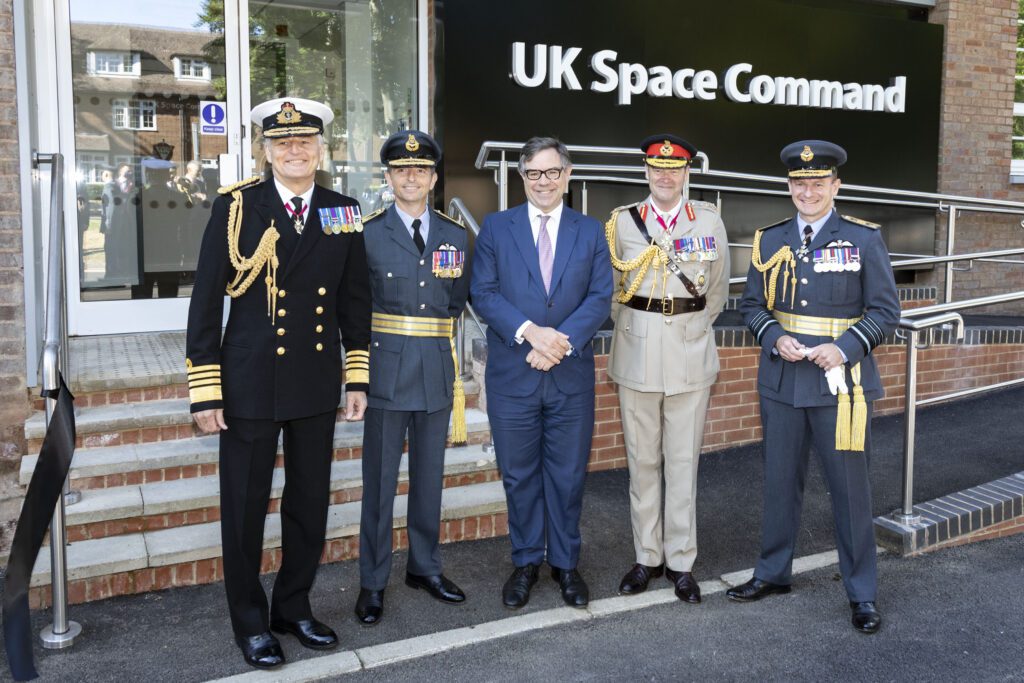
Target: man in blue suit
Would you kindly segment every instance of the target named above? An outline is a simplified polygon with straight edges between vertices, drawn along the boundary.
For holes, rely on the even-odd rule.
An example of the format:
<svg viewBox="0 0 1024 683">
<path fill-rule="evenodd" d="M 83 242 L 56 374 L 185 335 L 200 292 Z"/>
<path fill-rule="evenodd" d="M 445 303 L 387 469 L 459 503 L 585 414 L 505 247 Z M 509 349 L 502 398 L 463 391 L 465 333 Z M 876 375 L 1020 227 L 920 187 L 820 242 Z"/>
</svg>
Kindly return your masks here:
<svg viewBox="0 0 1024 683">
<path fill-rule="evenodd" d="M 571 164 L 566 147 L 556 139 L 536 137 L 525 143 L 518 163 L 528 203 L 487 216 L 476 242 L 471 287 L 472 303 L 488 324 L 487 411 L 507 500 L 512 557 L 515 569 L 503 587 L 503 603 L 512 610 L 525 605 L 545 557 L 567 605 L 584 608 L 590 599 L 587 586 L 577 569 L 581 542 L 579 524 L 586 467 L 591 446 L 594 420 L 594 360 L 591 339 L 610 314 L 613 279 L 608 248 L 599 222 L 564 206 L 562 199 L 569 182 Z"/>
<path fill-rule="evenodd" d="M 747 603 L 775 593 L 788 593 L 809 452 L 812 446 L 820 459 L 830 492 L 841 573 L 850 604 L 853 627 L 868 634 L 877 631 L 882 620 L 875 604 L 877 582 L 869 471 L 871 401 L 883 397 L 881 380 L 872 351 L 897 327 L 900 308 L 889 256 L 876 224 L 836 213 L 833 202 L 840 186 L 836 168 L 846 161 L 846 152 L 837 145 L 815 139 L 789 144 L 780 155 L 788 170 L 790 194 L 799 215 L 757 231 L 746 287 L 738 309 L 761 348 L 758 377 L 764 444 L 764 504 L 761 552 L 752 580 L 726 591 L 730 600 Z"/>
</svg>

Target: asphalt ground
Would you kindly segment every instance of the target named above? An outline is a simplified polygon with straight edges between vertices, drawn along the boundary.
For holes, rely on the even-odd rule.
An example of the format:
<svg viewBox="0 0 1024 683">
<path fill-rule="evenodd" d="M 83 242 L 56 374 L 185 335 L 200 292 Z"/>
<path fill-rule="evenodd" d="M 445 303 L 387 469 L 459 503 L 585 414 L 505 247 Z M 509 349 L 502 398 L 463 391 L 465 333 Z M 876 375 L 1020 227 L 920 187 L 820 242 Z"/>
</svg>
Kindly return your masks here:
<svg viewBox="0 0 1024 683">
<path fill-rule="evenodd" d="M 721 593 L 707 596 L 702 606 L 668 604 L 581 623 L 530 632 L 356 675 L 374 680 L 532 680 L 540 677 L 573 680 L 1024 680 L 1024 633 L 1019 624 L 1024 605 L 1024 535 L 935 552 L 913 559 L 881 556 L 879 602 L 886 623 L 874 637 L 856 633 L 849 624 L 849 610 L 834 567 L 797 576 L 793 593 L 749 605 L 731 605 Z M 70 616 L 84 627 L 72 649 L 46 652 L 36 641 L 37 666 L 44 681 L 199 681 L 250 672 L 232 639 L 221 583 L 118 598 L 70 607 Z M 396 553 L 383 622 L 375 628 L 360 628 L 352 614 L 359 583 L 356 561 L 322 566 L 312 597 L 315 615 L 339 631 L 342 650 L 351 650 L 562 607 L 556 584 L 544 573 L 525 609 L 511 614 L 500 605 L 499 590 L 511 567 L 507 537 L 441 546 L 446 573 L 469 595 L 465 605 L 447 606 L 404 586 L 405 553 Z M 915 501 L 923 501 L 1024 470 L 1024 389 L 1013 389 L 918 411 Z M 698 484 L 699 555 L 694 572 L 701 581 L 754 566 L 758 554 L 762 468 L 759 444 L 703 455 Z M 592 600 L 614 597 L 621 574 L 634 562 L 629 524 L 627 472 L 620 470 L 588 475 L 582 520 L 584 544 L 579 568 L 590 585 Z M 873 420 L 872 482 L 875 515 L 898 509 L 901 499 L 902 421 L 898 415 Z M 797 557 L 834 549 L 830 508 L 818 464 L 810 466 Z M 284 636 L 284 651 L 291 662 L 322 656 Z M 49 610 L 32 614 L 35 633 L 51 622 Z"/>
</svg>

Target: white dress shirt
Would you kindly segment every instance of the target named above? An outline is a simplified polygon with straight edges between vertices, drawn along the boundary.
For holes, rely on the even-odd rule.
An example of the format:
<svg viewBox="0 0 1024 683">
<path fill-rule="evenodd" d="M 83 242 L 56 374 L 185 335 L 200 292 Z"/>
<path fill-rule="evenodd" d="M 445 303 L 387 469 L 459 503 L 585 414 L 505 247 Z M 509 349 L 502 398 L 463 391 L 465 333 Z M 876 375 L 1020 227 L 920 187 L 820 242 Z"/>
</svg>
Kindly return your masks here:
<svg viewBox="0 0 1024 683">
<path fill-rule="evenodd" d="M 535 247 L 538 243 L 540 231 L 540 219 L 542 215 L 550 216 L 546 226 L 552 247 L 552 259 L 555 255 L 557 246 L 557 239 L 561 216 L 564 203 L 560 202 L 554 210 L 546 214 L 532 204 L 528 203 L 528 213 Z M 524 342 L 523 333 L 533 322 L 527 319 L 517 330 L 514 339 L 519 345 Z"/>
<path fill-rule="evenodd" d="M 302 216 L 303 226 L 308 219 L 311 209 L 309 208 L 315 184 L 311 184 L 307 190 L 301 194 L 296 195 L 293 191 L 289 189 L 282 184 L 275 178 L 274 180 L 275 186 L 283 204 L 287 206 L 293 206 L 291 201 L 293 197 L 298 196 L 302 198 L 306 210 Z M 289 212 L 289 216 L 293 215 Z"/>
</svg>

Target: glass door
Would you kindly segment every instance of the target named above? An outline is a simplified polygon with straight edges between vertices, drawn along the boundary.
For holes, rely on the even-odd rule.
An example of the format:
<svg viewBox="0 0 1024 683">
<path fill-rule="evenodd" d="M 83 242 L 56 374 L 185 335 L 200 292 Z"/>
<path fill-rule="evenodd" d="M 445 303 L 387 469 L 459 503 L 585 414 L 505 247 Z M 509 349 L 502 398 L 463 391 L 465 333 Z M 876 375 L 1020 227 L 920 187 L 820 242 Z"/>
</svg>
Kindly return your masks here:
<svg viewBox="0 0 1024 683">
<path fill-rule="evenodd" d="M 277 96 L 304 97 L 324 102 L 335 112 L 335 121 L 325 132 L 328 155 L 317 182 L 359 199 L 366 214 L 388 201 L 378 154 L 380 144 L 393 132 L 416 126 L 425 107 L 419 85 L 426 61 L 423 26 L 428 0 L 171 0 L 103 5 L 89 0 L 57 1 L 57 30 L 70 38 L 58 47 L 57 93 L 61 148 L 67 151 L 66 193 L 69 329 L 73 335 L 105 334 L 184 329 L 201 238 L 219 186 L 263 171 L 263 153 L 247 115 L 252 105 Z"/>
<path fill-rule="evenodd" d="M 98 4 L 90 0 L 67 0 L 64 25 L 70 38 L 66 73 L 58 74 L 58 92 L 62 113 L 62 148 L 75 150 L 68 156 L 69 176 L 66 180 L 67 253 L 78 258 L 68 258 L 69 330 L 76 335 L 184 329 L 201 239 L 219 184 L 239 177 L 242 139 L 237 3 L 214 0 L 164 0 L 160 2 Z"/>
</svg>

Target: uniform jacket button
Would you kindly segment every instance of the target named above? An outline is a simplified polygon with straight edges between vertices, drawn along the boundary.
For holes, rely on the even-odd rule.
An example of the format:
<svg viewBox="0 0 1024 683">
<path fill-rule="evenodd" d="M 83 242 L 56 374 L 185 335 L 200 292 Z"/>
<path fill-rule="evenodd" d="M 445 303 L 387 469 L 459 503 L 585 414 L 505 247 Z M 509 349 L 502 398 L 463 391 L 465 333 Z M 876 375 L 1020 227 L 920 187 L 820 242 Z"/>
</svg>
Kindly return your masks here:
<svg viewBox="0 0 1024 683">
<path fill-rule="evenodd" d="M 287 331 L 283 328 L 278 328 L 276 332 L 278 336 L 283 336 L 286 332 Z"/>
<path fill-rule="evenodd" d="M 326 288 L 322 287 L 321 286 L 318 290 L 318 294 L 322 296 L 324 296 L 326 293 Z"/>
<path fill-rule="evenodd" d="M 420 288 L 425 287 L 425 281 L 421 281 L 419 284 Z"/>
<path fill-rule="evenodd" d="M 285 354 L 286 350 L 284 347 L 278 347 L 276 351 L 277 355 L 282 356 Z"/>
<path fill-rule="evenodd" d="M 322 351 L 323 349 L 323 344 L 321 343 L 317 343 L 316 346 L 316 350 L 318 351 Z"/>
<path fill-rule="evenodd" d="M 281 309 L 277 310 L 277 315 L 280 317 L 285 317 L 287 312 L 286 309 Z"/>
<path fill-rule="evenodd" d="M 379 347 L 379 342 L 373 342 L 373 346 L 375 347 Z"/>
<path fill-rule="evenodd" d="M 426 260 L 422 259 L 419 261 L 419 265 L 421 266 L 425 265 L 425 261 Z"/>
<path fill-rule="evenodd" d="M 286 290 L 282 289 L 278 291 L 278 296 L 282 298 L 285 298 L 287 293 Z"/>
<path fill-rule="evenodd" d="M 805 300 L 801 300 L 801 302 L 800 302 L 802 307 L 806 307 L 808 304 L 809 303 Z"/>
<path fill-rule="evenodd" d="M 801 278 L 800 283 L 807 286 L 808 282 L 807 278 Z"/>
<path fill-rule="evenodd" d="M 392 272 L 388 272 L 386 276 L 387 278 L 391 278 L 393 277 L 393 273 Z"/>
<path fill-rule="evenodd" d="M 426 304 L 422 304 L 422 302 L 419 306 L 420 311 L 421 310 L 423 310 L 426 308 Z"/>
<path fill-rule="evenodd" d="M 315 310 L 316 314 L 322 314 L 324 310 L 322 306 L 317 306 Z"/>
</svg>

